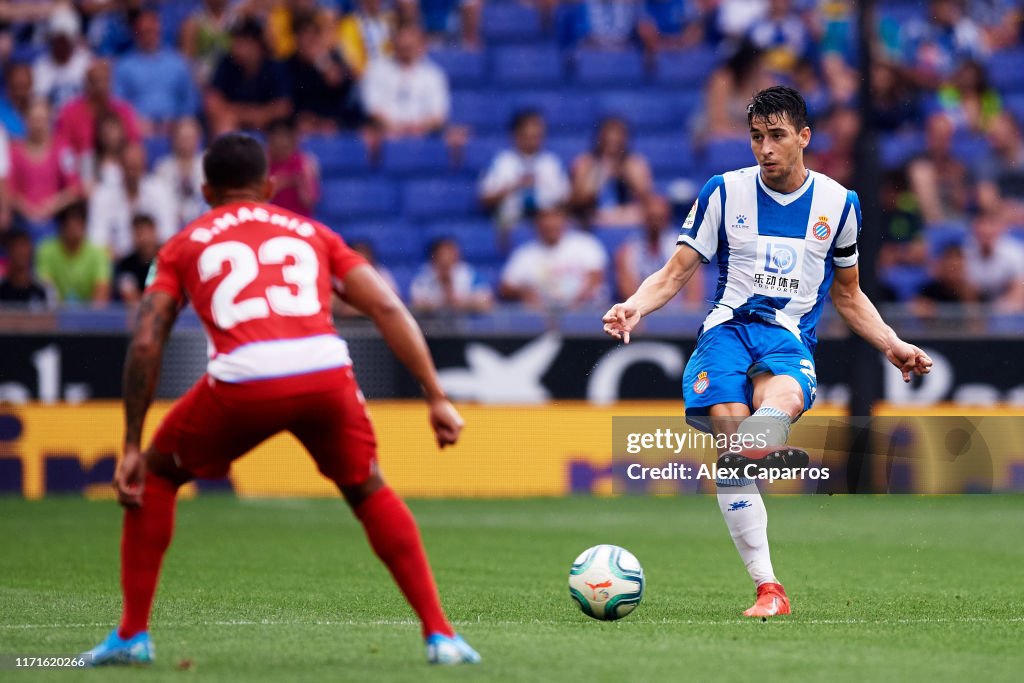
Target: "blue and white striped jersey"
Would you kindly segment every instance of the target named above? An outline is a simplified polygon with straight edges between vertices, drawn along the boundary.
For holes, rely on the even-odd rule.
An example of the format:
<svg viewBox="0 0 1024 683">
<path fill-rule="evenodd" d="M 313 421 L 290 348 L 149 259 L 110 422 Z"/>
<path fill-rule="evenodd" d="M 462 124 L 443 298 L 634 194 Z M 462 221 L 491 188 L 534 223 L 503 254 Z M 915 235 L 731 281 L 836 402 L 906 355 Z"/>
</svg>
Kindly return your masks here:
<svg viewBox="0 0 1024 683">
<path fill-rule="evenodd" d="M 707 263 L 717 256 L 719 276 L 712 309 L 703 323 L 703 331 L 737 317 L 751 316 L 784 327 L 813 350 L 817 340 L 815 330 L 836 267 L 851 267 L 857 264 L 857 239 L 862 223 L 858 196 L 827 176 L 811 171 L 800 189 L 786 195 L 764 185 L 757 166 L 714 176 L 704 187 L 682 227 L 678 243 L 690 245 Z"/>
</svg>

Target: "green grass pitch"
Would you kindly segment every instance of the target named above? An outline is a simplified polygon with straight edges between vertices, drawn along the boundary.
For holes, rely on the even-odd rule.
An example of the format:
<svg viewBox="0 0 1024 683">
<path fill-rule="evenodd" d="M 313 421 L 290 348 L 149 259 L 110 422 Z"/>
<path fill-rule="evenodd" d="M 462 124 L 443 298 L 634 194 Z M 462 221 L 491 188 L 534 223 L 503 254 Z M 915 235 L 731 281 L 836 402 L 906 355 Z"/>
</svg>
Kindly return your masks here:
<svg viewBox="0 0 1024 683">
<path fill-rule="evenodd" d="M 794 601 L 795 615 L 763 623 L 739 617 L 754 595 L 712 498 L 706 497 L 413 502 L 449 613 L 461 633 L 484 655 L 483 665 L 452 670 L 428 667 L 412 615 L 340 500 L 246 500 L 212 496 L 180 503 L 176 536 L 168 556 L 151 626 L 158 662 L 147 670 L 51 671 L 0 671 L 2 680 L 187 681 L 570 681 L 1020 680 L 1024 667 L 1024 497 L 965 496 L 959 497 L 775 497 L 768 500 L 775 566 Z M 69 655 L 98 643 L 119 616 L 117 560 L 120 516 L 115 503 L 56 498 L 36 503 L 0 498 L 0 654 Z M 632 616 L 614 624 L 591 621 L 580 613 L 567 594 L 567 571 L 575 555 L 596 543 L 617 543 L 637 554 L 649 578 L 644 602 Z"/>
</svg>

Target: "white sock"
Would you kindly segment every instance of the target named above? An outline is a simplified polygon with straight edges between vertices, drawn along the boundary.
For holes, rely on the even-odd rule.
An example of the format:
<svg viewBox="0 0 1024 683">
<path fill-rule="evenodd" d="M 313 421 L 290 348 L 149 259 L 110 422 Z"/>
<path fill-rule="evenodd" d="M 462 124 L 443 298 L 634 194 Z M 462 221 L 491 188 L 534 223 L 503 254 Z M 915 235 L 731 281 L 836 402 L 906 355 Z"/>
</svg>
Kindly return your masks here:
<svg viewBox="0 0 1024 683">
<path fill-rule="evenodd" d="M 717 482 L 717 499 L 730 534 L 751 578 L 757 586 L 767 583 L 777 583 L 771 561 L 767 533 L 767 511 L 755 480 L 745 479 L 721 480 Z M 765 406 L 743 421 L 738 428 L 739 433 L 761 434 L 767 438 L 767 445 L 784 445 L 788 439 L 791 418 L 783 411 Z"/>
<path fill-rule="evenodd" d="M 777 583 L 771 561 L 767 533 L 767 513 L 762 497 L 757 488 L 757 484 L 752 482 L 743 486 L 718 486 L 717 497 L 722 514 L 731 536 L 751 578 L 757 587 L 765 583 Z"/>
</svg>

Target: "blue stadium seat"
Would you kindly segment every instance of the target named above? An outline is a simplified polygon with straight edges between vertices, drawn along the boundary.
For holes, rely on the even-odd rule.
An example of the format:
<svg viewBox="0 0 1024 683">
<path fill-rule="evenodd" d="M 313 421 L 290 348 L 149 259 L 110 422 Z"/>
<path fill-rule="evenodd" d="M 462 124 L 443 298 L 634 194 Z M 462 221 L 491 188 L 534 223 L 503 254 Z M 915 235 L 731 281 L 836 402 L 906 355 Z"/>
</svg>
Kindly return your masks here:
<svg viewBox="0 0 1024 683">
<path fill-rule="evenodd" d="M 659 52 L 656 58 L 656 83 L 668 86 L 702 88 L 708 77 L 717 65 L 719 58 L 715 51 L 710 48 L 699 48 L 691 50 Z"/>
<path fill-rule="evenodd" d="M 638 136 L 633 145 L 634 150 L 645 157 L 651 166 L 655 176 L 662 177 L 689 177 L 695 175 L 698 170 L 698 160 L 695 152 L 689 140 L 681 133 L 651 136 Z"/>
<path fill-rule="evenodd" d="M 433 174 L 446 172 L 450 166 L 447 147 L 442 139 L 436 138 L 394 140 L 386 143 L 383 149 L 382 160 L 382 169 L 386 172 L 394 175 L 418 174 Z"/>
<path fill-rule="evenodd" d="M 365 174 L 370 168 L 370 163 L 367 149 L 360 138 L 350 135 L 338 135 L 334 136 L 311 136 L 304 143 L 305 150 L 317 157 L 324 178 L 330 178 L 345 175 Z"/>
<path fill-rule="evenodd" d="M 636 51 L 614 51 L 590 49 L 585 48 L 578 51 L 575 57 L 575 78 L 577 83 L 588 86 L 612 86 L 620 88 L 634 87 L 643 84 L 646 77 L 642 55 Z"/>
<path fill-rule="evenodd" d="M 881 279 L 893 289 L 900 300 L 904 301 L 913 298 L 928 280 L 929 276 L 926 268 L 922 266 L 892 266 L 881 275 Z"/>
<path fill-rule="evenodd" d="M 369 179 L 358 179 L 328 180 L 322 184 L 322 195 L 317 214 L 325 216 L 327 220 L 342 225 L 347 221 L 369 217 L 393 215 L 398 211 L 398 194 L 395 185 L 386 178 L 377 177 Z"/>
<path fill-rule="evenodd" d="M 659 92 L 646 92 L 614 91 L 598 95 L 598 110 L 602 116 L 614 115 L 626 120 L 636 132 L 646 131 L 651 132 L 672 129 L 682 129 L 684 125 L 684 117 L 680 115 L 679 107 L 674 99 Z"/>
<path fill-rule="evenodd" d="M 725 139 L 710 141 L 703 151 L 702 160 L 702 175 L 709 177 L 716 174 L 751 166 L 756 164 L 748 141 L 741 139 Z"/>
<path fill-rule="evenodd" d="M 588 129 L 594 125 L 596 118 L 593 95 L 584 91 L 559 89 L 552 91 L 523 91 L 516 94 L 513 99 L 516 109 L 533 108 L 540 110 L 544 115 L 550 132 L 556 134 L 562 131 L 578 132 L 582 129 Z"/>
<path fill-rule="evenodd" d="M 511 142 L 508 135 L 498 135 L 494 136 L 474 137 L 464 150 L 460 168 L 467 172 L 477 174 L 488 168 L 495 156 L 502 150 L 510 146 Z"/>
<path fill-rule="evenodd" d="M 573 136 L 552 136 L 548 138 L 546 147 L 550 151 L 557 155 L 568 168 L 576 157 L 580 154 L 590 149 L 592 145 L 592 135 L 575 135 Z"/>
<path fill-rule="evenodd" d="M 992 85 L 1004 93 L 1024 93 L 1024 48 L 1015 48 L 998 52 L 992 55 L 989 61 L 988 72 Z"/>
<path fill-rule="evenodd" d="M 991 155 L 991 148 L 987 140 L 983 135 L 962 133 L 953 137 L 951 146 L 953 156 L 958 159 L 970 168 L 974 168 Z"/>
<path fill-rule="evenodd" d="M 477 132 L 493 132 L 505 130 L 512 112 L 512 107 L 508 99 L 496 93 L 488 91 L 458 90 L 452 94 L 452 106 L 451 123 L 467 125 Z"/>
<path fill-rule="evenodd" d="M 165 156 L 169 154 L 171 150 L 171 143 L 169 138 L 165 136 L 146 137 L 143 142 L 147 155 L 148 165 L 151 168 Z"/>
<path fill-rule="evenodd" d="M 405 301 L 409 301 L 411 283 L 419 269 L 419 265 L 404 264 L 392 266 L 381 259 L 381 263 L 388 268 L 397 286 L 400 297 Z"/>
<path fill-rule="evenodd" d="M 883 167 L 890 169 L 899 167 L 908 162 L 911 158 L 924 150 L 924 134 L 916 131 L 909 133 L 903 133 L 882 138 L 880 149 L 880 159 Z"/>
<path fill-rule="evenodd" d="M 1004 100 L 1005 109 L 1011 113 L 1019 125 L 1024 125 L 1024 93 L 1017 93 L 1006 96 Z"/>
<path fill-rule="evenodd" d="M 937 258 L 946 247 L 952 244 L 962 244 L 966 239 L 970 230 L 969 225 L 965 222 L 953 221 L 951 222 L 937 223 L 928 226 L 923 233 L 928 249 L 929 254 L 932 259 Z"/>
<path fill-rule="evenodd" d="M 428 180 L 408 181 L 403 188 L 403 210 L 405 215 L 412 219 L 431 219 L 446 216 L 454 217 L 471 215 L 480 212 L 475 184 L 472 180 L 442 179 Z"/>
<path fill-rule="evenodd" d="M 595 229 L 593 234 L 603 245 L 610 258 L 609 265 L 611 266 L 613 262 L 612 258 L 617 250 L 626 240 L 635 235 L 639 234 L 640 229 L 634 226 L 632 227 L 617 227 L 613 228 L 605 227 L 599 227 Z"/>
<path fill-rule="evenodd" d="M 501 86 L 523 86 L 536 87 L 555 86 L 562 83 L 564 76 L 564 61 L 560 51 L 551 46 L 535 46 L 533 47 L 508 47 L 496 48 L 493 52 L 492 74 L 496 83 Z"/>
<path fill-rule="evenodd" d="M 444 237 L 451 237 L 459 244 L 464 258 L 471 263 L 478 264 L 486 263 L 493 265 L 500 265 L 503 260 L 503 255 L 499 247 L 497 231 L 494 225 L 486 219 L 473 219 L 457 221 L 444 221 L 430 224 L 427 228 L 426 233 L 427 242 Z"/>
<path fill-rule="evenodd" d="M 481 29 L 485 40 L 489 45 L 504 42 L 529 42 L 538 40 L 541 36 L 541 22 L 539 13 L 535 8 L 517 3 L 499 3 L 489 2 L 484 5 L 481 21 Z"/>
<path fill-rule="evenodd" d="M 403 220 L 385 217 L 375 220 L 368 220 L 338 225 L 338 231 L 349 244 L 365 241 L 371 244 L 378 259 L 387 266 L 414 265 L 421 263 L 424 257 L 422 237 L 420 233 Z"/>
<path fill-rule="evenodd" d="M 486 76 L 486 58 L 483 52 L 448 47 L 434 49 L 430 55 L 446 74 L 451 86 L 458 87 L 475 86 L 484 81 Z"/>
</svg>

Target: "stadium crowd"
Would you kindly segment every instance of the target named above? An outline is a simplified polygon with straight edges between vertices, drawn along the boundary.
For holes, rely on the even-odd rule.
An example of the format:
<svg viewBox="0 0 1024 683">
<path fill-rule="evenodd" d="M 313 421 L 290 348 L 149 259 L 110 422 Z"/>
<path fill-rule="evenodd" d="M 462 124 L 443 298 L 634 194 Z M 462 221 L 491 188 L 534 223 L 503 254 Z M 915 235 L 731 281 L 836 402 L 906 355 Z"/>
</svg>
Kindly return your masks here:
<svg viewBox="0 0 1024 683">
<path fill-rule="evenodd" d="M 877 265 L 884 283 L 882 297 L 929 317 L 941 303 L 983 304 L 995 311 L 1024 312 L 1024 11 L 1012 0 L 881 0 L 876 11 L 872 101 L 858 102 L 856 7 L 851 0 L 198 0 L 147 2 L 136 0 L 0 0 L 0 233 L 0 302 L 46 308 L 61 303 L 136 303 L 159 245 L 203 212 L 201 154 L 203 139 L 239 128 L 265 137 L 279 205 L 326 221 L 375 263 L 387 280 L 419 311 L 487 312 L 498 300 L 557 310 L 606 303 L 630 292 L 674 250 L 679 221 L 710 174 L 754 164 L 747 142 L 746 102 L 755 90 L 777 82 L 792 84 L 807 96 L 814 134 L 807 165 L 855 188 L 854 159 L 861 127 L 868 123 L 881 133 L 882 201 L 884 242 Z M 682 294 L 679 307 L 703 308 L 718 274 L 708 267 L 706 278 Z"/>
</svg>

